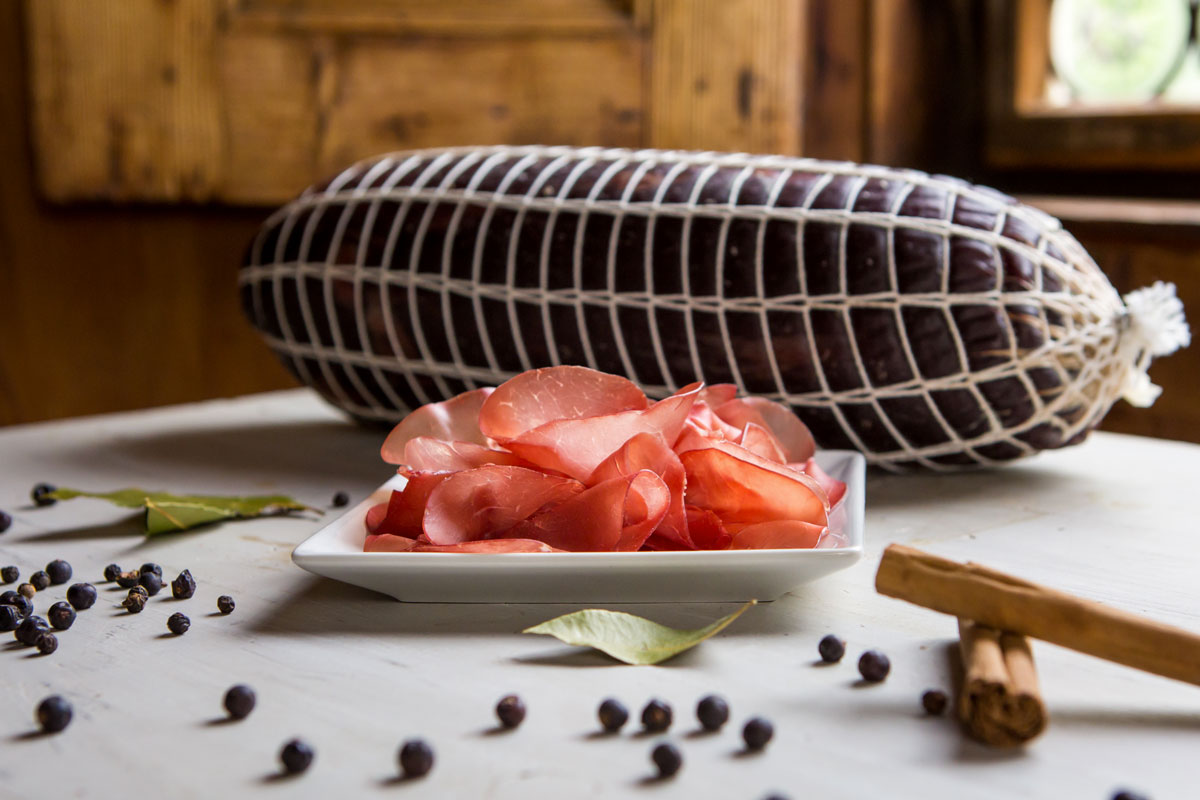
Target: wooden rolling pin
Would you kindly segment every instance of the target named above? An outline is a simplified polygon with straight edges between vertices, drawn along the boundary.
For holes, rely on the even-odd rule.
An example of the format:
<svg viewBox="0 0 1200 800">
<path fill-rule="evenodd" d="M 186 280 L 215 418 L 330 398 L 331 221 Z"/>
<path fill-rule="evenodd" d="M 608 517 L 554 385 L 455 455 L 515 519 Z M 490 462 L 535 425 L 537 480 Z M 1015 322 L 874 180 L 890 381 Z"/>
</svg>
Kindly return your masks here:
<svg viewBox="0 0 1200 800">
<path fill-rule="evenodd" d="M 895 543 L 885 550 L 876 577 L 876 589 L 882 593 L 1002 631 L 1025 635 L 1162 676 L 1200 685 L 1200 635 L 1044 587 L 971 563 L 962 564 Z"/>
</svg>

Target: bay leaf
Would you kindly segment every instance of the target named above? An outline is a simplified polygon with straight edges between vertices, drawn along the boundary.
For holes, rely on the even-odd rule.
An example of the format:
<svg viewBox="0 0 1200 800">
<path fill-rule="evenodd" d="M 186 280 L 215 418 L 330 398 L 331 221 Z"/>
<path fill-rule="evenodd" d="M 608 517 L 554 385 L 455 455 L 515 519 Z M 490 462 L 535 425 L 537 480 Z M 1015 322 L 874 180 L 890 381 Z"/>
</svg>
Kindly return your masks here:
<svg viewBox="0 0 1200 800">
<path fill-rule="evenodd" d="M 120 507 L 145 509 L 145 528 L 148 535 L 184 530 L 201 525 L 228 519 L 284 514 L 294 511 L 319 511 L 284 495 L 252 496 L 179 495 L 167 492 L 148 491 L 135 487 L 107 492 L 92 492 L 67 488 L 60 488 L 46 495 L 58 500 L 67 500 L 79 497 L 85 497 L 106 500 Z"/>
<path fill-rule="evenodd" d="M 751 600 L 734 612 L 702 628 L 691 630 L 675 629 L 629 613 L 598 609 L 587 609 L 566 614 L 525 629 L 523 633 L 551 635 L 568 644 L 592 647 L 628 664 L 642 665 L 657 664 L 683 652 L 721 631 L 758 601 Z"/>
</svg>

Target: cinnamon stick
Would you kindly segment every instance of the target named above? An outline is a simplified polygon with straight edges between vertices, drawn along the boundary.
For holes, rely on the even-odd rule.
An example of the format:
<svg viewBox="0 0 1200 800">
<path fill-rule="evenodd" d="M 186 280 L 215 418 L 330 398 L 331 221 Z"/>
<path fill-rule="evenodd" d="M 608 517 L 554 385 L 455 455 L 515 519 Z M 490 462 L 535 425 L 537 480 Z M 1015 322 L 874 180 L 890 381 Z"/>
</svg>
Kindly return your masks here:
<svg viewBox="0 0 1200 800">
<path fill-rule="evenodd" d="M 1033 739 L 1045 729 L 1047 719 L 1045 706 L 1041 698 L 1028 639 L 1017 634 L 1003 633 L 967 620 L 959 619 L 961 653 L 964 669 L 964 676 L 958 708 L 960 718 L 969 733 L 986 744 L 1003 747 L 1017 746 Z"/>
<path fill-rule="evenodd" d="M 1200 685 L 1200 635 L 1041 586 L 972 563 L 962 564 L 895 543 L 885 550 L 875 579 L 878 592 L 1000 630 L 1022 634 L 1162 676 Z"/>
</svg>

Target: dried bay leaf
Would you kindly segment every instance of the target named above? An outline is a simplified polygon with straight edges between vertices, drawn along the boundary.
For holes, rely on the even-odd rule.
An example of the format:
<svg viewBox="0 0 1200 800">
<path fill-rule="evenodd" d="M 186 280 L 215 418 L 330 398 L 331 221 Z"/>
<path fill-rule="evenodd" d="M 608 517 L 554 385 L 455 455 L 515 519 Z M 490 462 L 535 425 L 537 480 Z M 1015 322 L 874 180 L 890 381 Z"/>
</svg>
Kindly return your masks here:
<svg viewBox="0 0 1200 800">
<path fill-rule="evenodd" d="M 523 632 L 553 636 L 567 644 L 592 647 L 628 664 L 644 665 L 657 664 L 689 649 L 724 629 L 758 601 L 752 599 L 736 611 L 704 627 L 693 630 L 675 629 L 629 613 L 597 609 L 587 609 L 563 615 L 523 630 Z"/>
<path fill-rule="evenodd" d="M 91 492 L 61 487 L 47 496 L 60 500 L 84 497 L 106 500 L 120 507 L 145 509 L 145 528 L 148 535 L 184 530 L 201 525 L 229 519 L 285 514 L 295 511 L 319 511 L 284 495 L 250 496 L 178 495 L 166 492 L 150 492 L 136 487 L 108 492 Z"/>
</svg>

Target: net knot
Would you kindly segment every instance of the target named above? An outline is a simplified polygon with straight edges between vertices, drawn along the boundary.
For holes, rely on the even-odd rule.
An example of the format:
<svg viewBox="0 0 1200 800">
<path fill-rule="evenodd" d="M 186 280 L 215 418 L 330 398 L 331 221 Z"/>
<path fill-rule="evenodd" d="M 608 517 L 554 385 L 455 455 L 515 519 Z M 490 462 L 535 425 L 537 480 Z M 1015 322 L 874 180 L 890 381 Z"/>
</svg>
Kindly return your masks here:
<svg viewBox="0 0 1200 800">
<path fill-rule="evenodd" d="M 1177 296 L 1175 284 L 1157 281 L 1150 286 L 1131 292 L 1124 297 L 1126 309 L 1123 321 L 1123 343 L 1136 353 L 1135 368 L 1130 371 L 1123 389 L 1123 397 L 1133 405 L 1141 407 L 1152 405 L 1161 392 L 1161 388 L 1151 382 L 1146 372 L 1151 358 L 1167 355 L 1190 344 L 1190 330 L 1185 318 L 1183 304 Z"/>
</svg>

